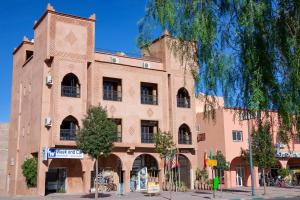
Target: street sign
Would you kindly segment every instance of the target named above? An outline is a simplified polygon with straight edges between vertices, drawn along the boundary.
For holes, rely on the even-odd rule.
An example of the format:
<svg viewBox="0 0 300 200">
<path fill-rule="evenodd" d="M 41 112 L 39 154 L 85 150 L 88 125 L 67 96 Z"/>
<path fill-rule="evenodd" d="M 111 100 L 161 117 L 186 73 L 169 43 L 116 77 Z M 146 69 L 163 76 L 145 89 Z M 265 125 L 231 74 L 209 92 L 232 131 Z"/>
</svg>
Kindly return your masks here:
<svg viewBox="0 0 300 200">
<path fill-rule="evenodd" d="M 217 160 L 207 160 L 207 163 L 209 167 L 212 167 L 217 166 Z"/>
</svg>

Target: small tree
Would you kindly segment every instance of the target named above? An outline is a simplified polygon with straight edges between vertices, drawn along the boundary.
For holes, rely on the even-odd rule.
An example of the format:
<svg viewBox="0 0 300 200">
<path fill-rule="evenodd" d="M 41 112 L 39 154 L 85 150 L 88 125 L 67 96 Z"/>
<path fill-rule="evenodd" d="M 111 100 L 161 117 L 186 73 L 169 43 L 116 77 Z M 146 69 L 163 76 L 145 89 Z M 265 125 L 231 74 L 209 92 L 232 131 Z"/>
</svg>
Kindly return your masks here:
<svg viewBox="0 0 300 200">
<path fill-rule="evenodd" d="M 176 155 L 176 151 L 173 150 L 177 148 L 176 147 L 173 141 L 173 138 L 171 134 L 167 132 L 161 132 L 160 130 L 154 135 L 155 147 L 155 151 L 160 154 L 161 159 L 165 160 L 164 161 L 164 175 L 165 181 L 167 180 L 166 175 L 167 177 L 167 174 L 171 175 L 169 174 L 171 173 L 167 173 L 168 166 L 167 165 L 167 157 L 170 159 L 172 159 L 174 155 L 175 153 Z M 170 199 L 172 199 L 172 188 L 170 191 Z M 170 180 L 173 181 L 173 177 L 172 180 L 171 180 L 169 175 L 169 180 Z"/>
<path fill-rule="evenodd" d="M 229 169 L 229 162 L 227 162 L 225 157 L 221 151 L 217 151 L 216 156 L 215 154 L 214 159 L 218 160 L 217 161 L 217 166 L 214 167 L 215 170 L 219 172 L 218 173 L 221 177 L 222 175 L 224 172 L 224 171 Z M 220 180 L 222 181 L 222 176 Z M 221 189 L 222 191 L 222 186 Z"/>
<path fill-rule="evenodd" d="M 25 160 L 21 167 L 22 167 L 22 173 L 23 175 L 26 179 L 26 183 L 28 187 L 36 187 L 37 185 L 37 159 L 35 158 L 30 158 Z"/>
<path fill-rule="evenodd" d="M 116 124 L 107 118 L 107 113 L 105 109 L 100 106 L 98 107 L 92 107 L 88 109 L 87 116 L 82 120 L 83 124 L 83 128 L 79 132 L 76 139 L 77 145 L 84 153 L 88 154 L 90 158 L 96 160 L 96 185 L 95 199 L 98 199 L 98 160 L 100 155 L 107 157 L 111 152 L 113 147 L 113 143 L 116 139 L 117 135 L 117 129 Z"/>
<path fill-rule="evenodd" d="M 268 169 L 275 165 L 276 161 L 275 154 L 275 150 L 274 146 L 272 142 L 272 137 L 270 133 L 270 126 L 268 122 L 267 122 L 263 124 L 260 120 L 257 129 L 253 131 L 252 135 L 252 139 L 253 159 L 254 165 L 259 167 L 262 171 L 263 176 L 264 194 L 266 194 L 265 172 Z"/>
</svg>

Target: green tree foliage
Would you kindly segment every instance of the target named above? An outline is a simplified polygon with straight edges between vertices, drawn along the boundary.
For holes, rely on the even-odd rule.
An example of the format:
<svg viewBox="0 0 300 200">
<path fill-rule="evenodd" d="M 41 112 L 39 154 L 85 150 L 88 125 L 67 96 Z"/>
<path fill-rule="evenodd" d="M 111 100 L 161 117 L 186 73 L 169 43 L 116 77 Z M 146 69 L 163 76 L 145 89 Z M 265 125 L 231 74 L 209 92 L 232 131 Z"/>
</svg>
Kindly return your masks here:
<svg viewBox="0 0 300 200">
<path fill-rule="evenodd" d="M 37 185 L 37 159 L 35 158 L 30 158 L 25 160 L 21 167 L 22 169 L 22 173 L 25 178 L 26 178 L 26 182 L 28 187 L 36 187 Z"/>
<path fill-rule="evenodd" d="M 100 106 L 98 107 L 90 107 L 84 120 L 82 120 L 83 128 L 79 132 L 76 138 L 77 145 L 84 153 L 89 155 L 89 157 L 96 160 L 96 175 L 98 175 L 98 159 L 100 155 L 106 157 L 111 153 L 113 147 L 113 143 L 117 137 L 117 128 L 116 124 L 107 118 L 107 113 L 105 109 Z M 96 181 L 96 189 L 95 198 L 98 199 L 98 181 Z"/>
<path fill-rule="evenodd" d="M 253 131 L 252 136 L 252 143 L 253 157 L 254 165 L 258 166 L 262 170 L 264 187 L 264 195 L 266 192 L 265 181 L 264 176 L 265 178 L 265 172 L 268 168 L 269 169 L 275 165 L 276 163 L 275 150 L 274 146 L 272 142 L 272 137 L 270 133 L 270 127 L 269 123 L 262 124 L 264 123 L 260 122 L 257 129 Z"/>
<path fill-rule="evenodd" d="M 284 179 L 285 177 L 289 176 L 290 172 L 290 171 L 289 167 L 285 168 L 282 168 L 278 170 L 278 175 L 282 178 Z"/>
<path fill-rule="evenodd" d="M 167 132 L 161 132 L 160 130 L 154 135 L 155 147 L 155 151 L 161 155 L 159 156 L 163 159 L 165 159 L 168 154 L 168 156 L 172 156 L 177 152 L 171 151 L 175 149 L 175 145 L 173 141 L 173 138 L 171 134 Z"/>
<path fill-rule="evenodd" d="M 280 130 L 284 134 L 290 134 L 293 126 L 295 126 L 299 137 L 300 123 L 300 13 L 300 3 L 296 0 L 243 0 L 239 1 L 233 0 L 210 1 L 198 0 L 149 0 L 145 16 L 139 23 L 139 29 L 140 35 L 138 40 L 139 44 L 145 48 L 153 38 L 151 32 L 158 26 L 163 30 L 167 29 L 172 37 L 178 39 L 173 51 L 180 54 L 180 58 L 191 59 L 198 63 L 198 69 L 191 65 L 190 70 L 196 81 L 201 81 L 197 86 L 207 95 L 215 95 L 221 92 L 224 96 L 228 106 L 236 106 L 256 111 L 278 110 Z M 196 43 L 198 50 L 194 56 L 187 49 L 192 48 L 186 41 Z"/>
<path fill-rule="evenodd" d="M 227 162 L 225 157 L 221 151 L 217 151 L 216 155 L 214 157 L 215 160 L 217 160 L 217 166 L 214 167 L 214 169 L 219 171 L 220 172 L 224 172 L 222 171 L 228 170 L 230 165 L 229 162 Z"/>
</svg>

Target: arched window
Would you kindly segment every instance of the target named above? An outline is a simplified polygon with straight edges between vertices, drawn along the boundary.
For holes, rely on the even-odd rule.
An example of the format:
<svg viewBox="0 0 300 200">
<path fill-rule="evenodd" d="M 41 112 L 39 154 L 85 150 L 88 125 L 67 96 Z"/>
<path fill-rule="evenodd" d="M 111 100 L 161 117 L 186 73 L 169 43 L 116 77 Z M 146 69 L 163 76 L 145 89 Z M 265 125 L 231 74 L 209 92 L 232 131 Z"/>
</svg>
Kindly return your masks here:
<svg viewBox="0 0 300 200">
<path fill-rule="evenodd" d="M 60 140 L 75 140 L 76 138 L 76 133 L 79 128 L 77 119 L 72 116 L 67 116 L 62 122 L 60 126 Z"/>
<path fill-rule="evenodd" d="M 178 90 L 177 97 L 177 107 L 188 108 L 190 108 L 190 97 L 188 92 L 185 88 L 181 88 Z"/>
<path fill-rule="evenodd" d="M 179 128 L 178 139 L 178 144 L 192 144 L 192 137 L 190 129 L 186 124 L 182 124 Z"/>
<path fill-rule="evenodd" d="M 72 73 L 68 73 L 70 74 L 65 75 L 61 83 L 61 96 L 74 97 L 80 98 L 80 86 L 79 81 L 76 75 Z"/>
</svg>

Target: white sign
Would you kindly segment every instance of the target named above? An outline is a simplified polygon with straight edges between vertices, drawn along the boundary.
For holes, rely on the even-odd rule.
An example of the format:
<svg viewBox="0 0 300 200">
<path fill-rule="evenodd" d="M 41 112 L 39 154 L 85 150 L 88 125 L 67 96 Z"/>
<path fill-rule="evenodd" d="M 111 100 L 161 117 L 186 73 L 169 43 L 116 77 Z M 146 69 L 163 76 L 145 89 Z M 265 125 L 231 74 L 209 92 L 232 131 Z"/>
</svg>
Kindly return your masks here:
<svg viewBox="0 0 300 200">
<path fill-rule="evenodd" d="M 300 156 L 300 152 L 290 151 L 292 152 L 284 151 L 277 151 L 276 153 L 276 157 L 285 158 L 291 158 L 289 157 L 299 158 Z"/>
<path fill-rule="evenodd" d="M 83 159 L 83 152 L 79 149 L 59 149 L 51 148 L 49 149 L 48 150 L 48 158 L 52 159 L 53 158 L 62 158 L 79 159 Z"/>
<path fill-rule="evenodd" d="M 47 160 L 47 156 L 48 150 L 47 152 L 47 147 L 43 147 L 42 150 L 42 160 L 45 161 Z"/>
</svg>

